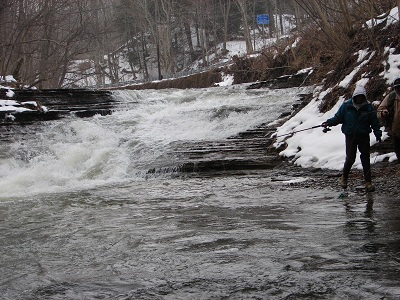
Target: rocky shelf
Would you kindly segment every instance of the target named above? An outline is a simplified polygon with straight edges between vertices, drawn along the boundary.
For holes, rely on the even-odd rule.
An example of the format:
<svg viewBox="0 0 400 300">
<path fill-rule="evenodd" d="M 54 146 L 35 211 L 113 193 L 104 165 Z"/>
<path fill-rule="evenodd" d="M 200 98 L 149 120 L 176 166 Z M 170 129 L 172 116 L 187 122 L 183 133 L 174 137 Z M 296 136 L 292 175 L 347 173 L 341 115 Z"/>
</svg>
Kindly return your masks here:
<svg viewBox="0 0 400 300">
<path fill-rule="evenodd" d="M 0 111 L 0 125 L 28 124 L 37 121 L 41 121 L 58 119 L 68 115 L 73 114 L 79 117 L 90 117 L 96 114 L 105 115 L 111 114 L 115 101 L 110 91 L 83 89 L 49 89 L 45 90 L 23 89 L 13 89 L 14 96 L 10 98 L 7 95 L 8 89 L 0 89 L 0 99 L 8 99 L 20 102 L 36 102 L 47 108 L 47 111 L 37 110 L 32 110 L 20 112 Z M 11 113 L 12 118 L 8 118 Z"/>
<path fill-rule="evenodd" d="M 215 176 L 227 174 L 244 174 L 249 171 L 260 170 L 273 169 L 281 165 L 284 160 L 278 155 L 278 151 L 273 145 L 275 139 L 273 136 L 279 123 L 274 123 L 274 125 L 263 124 L 253 129 L 246 131 L 222 141 L 209 141 L 182 143 L 178 143 L 170 145 L 170 150 L 165 154 L 168 158 L 167 161 L 173 161 L 177 164 L 170 166 L 158 166 L 148 171 L 149 174 L 160 173 L 172 173 L 198 176 Z M 285 114 L 280 121 L 284 122 L 290 115 Z"/>
<path fill-rule="evenodd" d="M 207 141 L 188 143 L 177 143 L 170 146 L 170 151 L 165 155 L 169 156 L 168 161 L 176 161 L 176 165 L 172 166 L 160 166 L 149 170 L 149 173 L 165 172 L 175 172 L 178 174 L 195 174 L 203 176 L 208 175 L 214 176 L 219 174 L 234 173 L 238 174 L 252 170 L 259 170 L 272 169 L 280 165 L 283 161 L 276 148 L 271 145 L 276 141 L 273 136 L 277 127 L 292 117 L 309 103 L 312 98 L 310 94 L 299 94 L 300 99 L 292 105 L 292 110 L 284 113 L 278 118 L 278 122 L 274 122 L 274 125 L 262 124 L 255 128 L 248 130 L 222 141 Z"/>
</svg>

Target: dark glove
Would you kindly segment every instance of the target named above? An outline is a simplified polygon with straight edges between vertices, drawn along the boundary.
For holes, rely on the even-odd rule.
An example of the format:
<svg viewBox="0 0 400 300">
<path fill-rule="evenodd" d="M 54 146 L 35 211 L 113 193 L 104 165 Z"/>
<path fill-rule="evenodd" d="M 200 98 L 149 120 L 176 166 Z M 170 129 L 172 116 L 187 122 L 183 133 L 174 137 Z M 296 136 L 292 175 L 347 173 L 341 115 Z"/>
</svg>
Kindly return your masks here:
<svg viewBox="0 0 400 300">
<path fill-rule="evenodd" d="M 330 125 L 326 122 L 324 122 L 320 125 L 323 127 L 325 127 L 325 128 L 329 126 Z"/>
<path fill-rule="evenodd" d="M 377 142 L 381 143 L 382 141 L 381 137 L 378 137 L 376 138 Z"/>
</svg>

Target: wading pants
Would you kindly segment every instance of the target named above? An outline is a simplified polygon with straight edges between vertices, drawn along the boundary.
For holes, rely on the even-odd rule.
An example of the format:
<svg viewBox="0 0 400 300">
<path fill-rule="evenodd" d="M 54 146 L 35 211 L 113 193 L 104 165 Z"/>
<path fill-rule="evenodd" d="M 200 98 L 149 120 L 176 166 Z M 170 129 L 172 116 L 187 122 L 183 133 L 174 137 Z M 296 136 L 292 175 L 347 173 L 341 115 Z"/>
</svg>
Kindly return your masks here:
<svg viewBox="0 0 400 300">
<path fill-rule="evenodd" d="M 370 154 L 370 140 L 369 135 L 365 136 L 358 137 L 346 136 L 345 140 L 346 146 L 346 158 L 343 169 L 343 177 L 348 178 L 351 168 L 355 161 L 357 152 L 357 147 L 361 154 L 360 157 L 363 169 L 365 182 L 371 182 L 371 177 Z"/>
</svg>

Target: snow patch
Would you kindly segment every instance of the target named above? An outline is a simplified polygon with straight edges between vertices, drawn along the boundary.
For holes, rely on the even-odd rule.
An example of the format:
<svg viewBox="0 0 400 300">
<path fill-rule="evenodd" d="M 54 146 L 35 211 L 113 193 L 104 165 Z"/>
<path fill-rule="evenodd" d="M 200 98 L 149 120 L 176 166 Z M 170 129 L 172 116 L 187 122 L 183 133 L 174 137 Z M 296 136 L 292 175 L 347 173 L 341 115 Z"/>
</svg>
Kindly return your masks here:
<svg viewBox="0 0 400 300">
<path fill-rule="evenodd" d="M 222 82 L 217 83 L 214 85 L 222 87 L 225 86 L 229 86 L 233 85 L 234 81 L 234 76 L 230 74 L 224 74 L 223 72 L 222 76 L 222 80 L 223 78 Z"/>
<path fill-rule="evenodd" d="M 387 17 L 382 19 L 385 15 L 386 14 L 381 15 L 366 22 L 367 27 L 370 28 L 371 28 L 380 24 L 386 21 L 387 21 L 386 26 L 386 28 L 391 25 L 398 22 L 399 21 L 398 8 L 397 6 L 392 9 Z"/>
</svg>

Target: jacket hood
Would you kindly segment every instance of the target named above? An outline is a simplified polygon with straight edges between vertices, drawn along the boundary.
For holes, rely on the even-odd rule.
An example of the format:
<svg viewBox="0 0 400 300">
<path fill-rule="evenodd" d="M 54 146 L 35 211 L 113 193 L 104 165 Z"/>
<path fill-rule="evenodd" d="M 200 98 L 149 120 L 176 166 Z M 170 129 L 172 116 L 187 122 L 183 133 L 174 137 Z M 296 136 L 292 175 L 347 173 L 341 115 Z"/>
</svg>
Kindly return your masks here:
<svg viewBox="0 0 400 300">
<path fill-rule="evenodd" d="M 354 91 L 352 96 L 353 98 L 358 95 L 364 95 L 366 99 L 367 95 L 365 88 L 362 86 L 356 86 L 355 90 Z"/>
<path fill-rule="evenodd" d="M 353 93 L 352 99 L 352 103 L 354 107 L 358 110 L 365 105 L 369 103 L 368 102 L 366 96 L 366 91 L 364 87 L 362 86 L 356 86 L 356 87 Z M 365 100 L 361 103 L 355 103 L 354 101 L 354 97 L 359 96 L 359 95 L 363 95 Z"/>
</svg>

